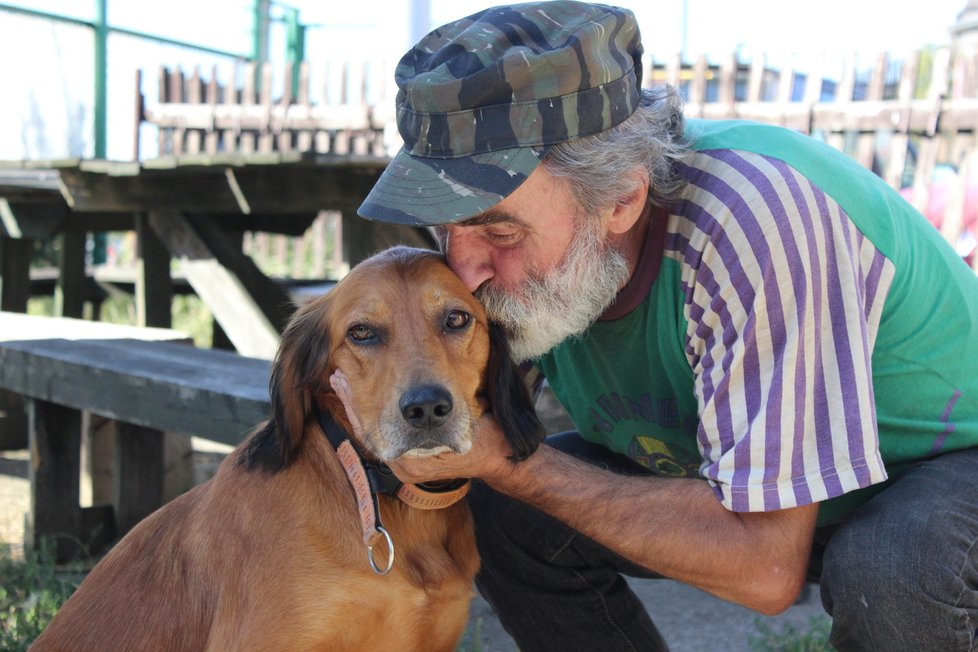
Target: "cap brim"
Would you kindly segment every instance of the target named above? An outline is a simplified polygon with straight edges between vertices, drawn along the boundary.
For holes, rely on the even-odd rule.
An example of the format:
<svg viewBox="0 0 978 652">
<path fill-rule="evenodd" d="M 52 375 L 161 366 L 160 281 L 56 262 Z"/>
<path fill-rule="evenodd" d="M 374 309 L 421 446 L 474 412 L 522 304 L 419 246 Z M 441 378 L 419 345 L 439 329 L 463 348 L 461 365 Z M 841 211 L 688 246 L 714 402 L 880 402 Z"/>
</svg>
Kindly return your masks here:
<svg viewBox="0 0 978 652">
<path fill-rule="evenodd" d="M 460 158 L 444 159 L 411 156 L 402 149 L 393 159 L 358 210 L 358 214 L 366 219 L 413 226 L 433 226 L 458 222 L 478 215 L 493 207 L 520 186 L 538 165 L 548 147 L 508 149 Z"/>
</svg>

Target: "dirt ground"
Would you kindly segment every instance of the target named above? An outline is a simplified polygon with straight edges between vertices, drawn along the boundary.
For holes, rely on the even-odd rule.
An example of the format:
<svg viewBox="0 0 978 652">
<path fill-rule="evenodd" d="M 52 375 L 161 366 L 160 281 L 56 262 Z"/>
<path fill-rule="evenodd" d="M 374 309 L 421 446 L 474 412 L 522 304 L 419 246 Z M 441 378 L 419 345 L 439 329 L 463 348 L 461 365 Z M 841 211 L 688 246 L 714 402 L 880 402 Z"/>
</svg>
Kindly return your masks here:
<svg viewBox="0 0 978 652">
<path fill-rule="evenodd" d="M 685 585 L 665 580 L 637 580 L 631 582 L 632 587 L 646 605 L 674 652 L 699 652 L 712 649 L 723 649 L 729 652 L 749 652 L 751 639 L 759 636 L 759 627 L 766 625 L 778 631 L 788 622 L 803 631 L 807 631 L 812 618 L 825 617 L 818 599 L 816 586 L 805 598 L 782 615 L 773 618 L 760 616 L 746 609 L 723 601 Z M 0 542 L 12 543 L 19 552 L 23 540 L 25 515 L 29 508 L 29 460 L 27 451 L 0 451 Z M 490 606 L 477 595 L 472 604 L 468 641 L 463 649 L 477 649 L 486 652 L 516 652 L 516 645 L 500 625 Z M 195 451 L 196 467 L 205 475 L 212 470 L 218 457 L 213 450 Z"/>
</svg>

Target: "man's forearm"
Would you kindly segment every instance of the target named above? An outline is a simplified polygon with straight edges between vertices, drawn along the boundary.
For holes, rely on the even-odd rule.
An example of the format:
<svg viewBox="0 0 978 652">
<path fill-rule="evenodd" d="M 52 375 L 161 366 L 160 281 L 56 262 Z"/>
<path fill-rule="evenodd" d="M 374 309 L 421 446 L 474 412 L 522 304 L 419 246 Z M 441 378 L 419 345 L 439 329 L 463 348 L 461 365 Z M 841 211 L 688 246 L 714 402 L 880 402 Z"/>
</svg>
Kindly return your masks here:
<svg viewBox="0 0 978 652">
<path fill-rule="evenodd" d="M 718 596 L 765 613 L 777 613 L 790 606 L 803 583 L 816 512 L 815 506 L 758 514 L 736 514 L 723 508 L 705 481 L 619 475 L 593 466 L 545 445 L 529 459 L 484 479 L 495 489 L 544 511 L 631 561 L 660 574 L 696 586 Z"/>
</svg>

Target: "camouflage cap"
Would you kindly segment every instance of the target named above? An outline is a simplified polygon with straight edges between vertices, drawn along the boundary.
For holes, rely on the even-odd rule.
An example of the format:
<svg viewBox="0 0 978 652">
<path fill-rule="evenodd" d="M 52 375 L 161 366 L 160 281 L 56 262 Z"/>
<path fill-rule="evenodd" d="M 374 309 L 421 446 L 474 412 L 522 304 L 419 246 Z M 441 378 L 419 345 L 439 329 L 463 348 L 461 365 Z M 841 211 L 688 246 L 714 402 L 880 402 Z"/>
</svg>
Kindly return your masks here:
<svg viewBox="0 0 978 652">
<path fill-rule="evenodd" d="M 638 26 L 633 14 L 627 9 L 565 0 L 493 7 L 432 31 L 401 59 L 394 75 L 397 83 L 397 125 L 405 145 L 389 165 L 357 212 L 365 218 L 408 225 L 435 225 L 461 221 L 488 210 L 515 190 L 534 170 L 551 145 L 610 129 L 630 116 L 639 105 L 642 49 Z"/>
</svg>

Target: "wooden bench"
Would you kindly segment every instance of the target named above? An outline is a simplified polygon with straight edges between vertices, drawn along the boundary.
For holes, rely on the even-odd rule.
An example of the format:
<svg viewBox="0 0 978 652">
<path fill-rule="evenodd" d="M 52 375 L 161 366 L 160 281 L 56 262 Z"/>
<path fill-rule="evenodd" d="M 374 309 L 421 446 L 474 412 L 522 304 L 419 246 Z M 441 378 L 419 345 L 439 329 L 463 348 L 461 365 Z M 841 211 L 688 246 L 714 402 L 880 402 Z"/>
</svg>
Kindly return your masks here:
<svg viewBox="0 0 978 652">
<path fill-rule="evenodd" d="M 82 548 L 98 548 L 127 530 L 163 503 L 163 433 L 173 431 L 235 446 L 269 412 L 268 385 L 271 361 L 245 357 L 226 351 L 199 349 L 180 341 L 174 331 L 114 326 L 76 320 L 31 317 L 0 312 L 0 389 L 25 397 L 31 460 L 30 481 L 31 507 L 27 525 L 27 540 L 35 545 L 48 536 L 56 539 L 59 558 L 70 558 Z M 85 411 L 117 421 L 111 504 L 82 508 L 79 503 L 83 418 Z"/>
</svg>

